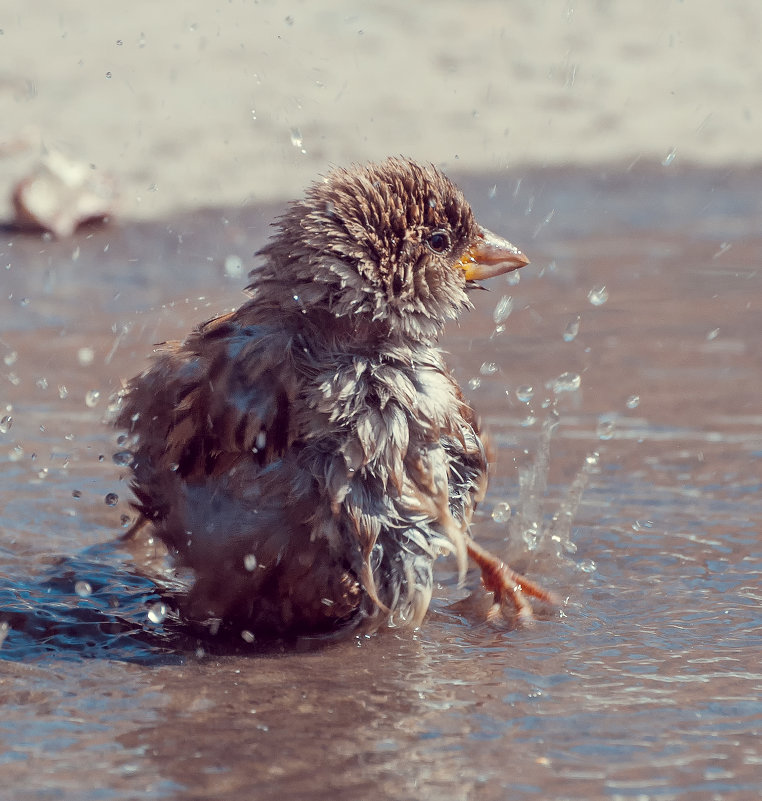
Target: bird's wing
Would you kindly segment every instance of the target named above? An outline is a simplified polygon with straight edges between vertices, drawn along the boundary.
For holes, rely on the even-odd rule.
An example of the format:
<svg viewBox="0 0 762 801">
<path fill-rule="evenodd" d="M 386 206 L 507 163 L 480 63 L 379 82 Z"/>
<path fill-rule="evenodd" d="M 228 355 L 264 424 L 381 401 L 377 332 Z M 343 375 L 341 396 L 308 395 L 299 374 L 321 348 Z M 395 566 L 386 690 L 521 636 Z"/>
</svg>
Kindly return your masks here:
<svg viewBox="0 0 762 801">
<path fill-rule="evenodd" d="M 296 372 L 290 363 L 292 342 L 285 334 L 266 327 L 244 324 L 235 313 L 214 319 L 197 329 L 185 342 L 164 344 L 150 367 L 127 386 L 115 424 L 133 435 L 133 483 L 142 513 L 153 520 L 161 517 L 175 480 L 194 481 L 224 473 L 243 457 L 264 466 L 283 453 L 293 437 L 290 421 L 290 408 L 297 390 Z"/>
</svg>

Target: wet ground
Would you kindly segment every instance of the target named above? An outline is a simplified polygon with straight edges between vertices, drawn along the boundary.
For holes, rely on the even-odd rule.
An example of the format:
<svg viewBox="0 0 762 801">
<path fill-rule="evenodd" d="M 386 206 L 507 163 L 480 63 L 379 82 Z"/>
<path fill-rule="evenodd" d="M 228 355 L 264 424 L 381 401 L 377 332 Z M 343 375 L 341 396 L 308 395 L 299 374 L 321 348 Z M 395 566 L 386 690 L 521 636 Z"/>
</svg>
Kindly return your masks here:
<svg viewBox="0 0 762 801">
<path fill-rule="evenodd" d="M 487 423 L 499 458 L 476 535 L 567 599 L 559 612 L 528 629 L 500 630 L 479 622 L 473 605 L 461 601 L 479 582 L 472 572 L 467 589 L 458 589 L 453 565 L 443 561 L 431 614 L 418 633 L 393 631 L 309 653 L 219 653 L 161 614 L 155 586 L 144 574 L 146 550 L 113 545 L 131 515 L 115 434 L 102 425 L 110 393 L 143 366 L 154 342 L 180 336 L 195 323 L 238 304 L 250 255 L 265 238 L 273 209 L 206 210 L 174 220 L 85 230 L 66 243 L 5 231 L 0 237 L 2 320 L 0 324 L 0 621 L 0 753 L 1 797 L 17 799 L 367 798 L 390 799 L 749 799 L 762 785 L 762 547 L 762 201 L 755 171 L 636 170 L 630 172 L 556 171 L 460 181 L 483 223 L 517 242 L 533 259 L 516 286 L 498 278 L 446 340 L 451 364 Z M 506 309 L 513 308 L 496 333 L 495 312 Z"/>
</svg>

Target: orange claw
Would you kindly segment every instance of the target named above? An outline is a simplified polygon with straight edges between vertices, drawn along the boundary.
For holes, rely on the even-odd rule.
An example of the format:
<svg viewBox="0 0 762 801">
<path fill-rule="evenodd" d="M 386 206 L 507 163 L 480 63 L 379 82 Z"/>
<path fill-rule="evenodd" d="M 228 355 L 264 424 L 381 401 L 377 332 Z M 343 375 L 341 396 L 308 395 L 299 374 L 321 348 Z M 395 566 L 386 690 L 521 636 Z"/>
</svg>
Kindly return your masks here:
<svg viewBox="0 0 762 801">
<path fill-rule="evenodd" d="M 510 602 L 519 620 L 523 623 L 530 623 L 534 618 L 532 607 L 527 596 L 533 597 L 550 604 L 559 605 L 559 600 L 555 595 L 521 574 L 516 572 L 497 557 L 473 541 L 469 541 L 467 545 L 468 554 L 481 570 L 483 584 L 486 590 L 494 594 L 494 603 L 487 614 L 487 618 L 491 623 L 504 614 L 505 603 Z"/>
</svg>

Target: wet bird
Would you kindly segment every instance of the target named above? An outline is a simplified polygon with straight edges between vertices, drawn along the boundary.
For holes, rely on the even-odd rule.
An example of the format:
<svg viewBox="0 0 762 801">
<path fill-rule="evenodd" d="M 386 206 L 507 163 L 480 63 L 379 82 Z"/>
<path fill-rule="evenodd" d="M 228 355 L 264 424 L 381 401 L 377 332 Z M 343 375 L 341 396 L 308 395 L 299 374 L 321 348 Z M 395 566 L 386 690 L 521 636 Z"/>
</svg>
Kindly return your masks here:
<svg viewBox="0 0 762 801">
<path fill-rule="evenodd" d="M 491 614 L 533 616 L 527 596 L 550 602 L 553 596 L 474 542 L 470 527 L 473 511 L 486 489 L 487 459 L 477 420 L 446 366 L 436 341 L 446 322 L 471 306 L 467 292 L 480 281 L 521 267 L 529 261 L 514 245 L 479 226 L 461 191 L 438 169 L 397 158 L 374 164 L 334 170 L 288 207 L 250 276 L 249 298 L 239 309 L 201 324 L 184 341 L 162 344 L 148 369 L 125 386 L 116 425 L 133 435 L 132 485 L 139 514 L 133 532 L 149 522 L 181 566 L 193 569 L 194 579 L 180 610 L 187 619 L 211 626 L 222 623 L 263 636 L 336 635 L 371 631 L 385 625 L 418 627 L 431 600 L 433 563 L 439 554 L 454 553 L 462 580 L 470 557 L 480 568 L 485 589 L 495 595 Z"/>
</svg>

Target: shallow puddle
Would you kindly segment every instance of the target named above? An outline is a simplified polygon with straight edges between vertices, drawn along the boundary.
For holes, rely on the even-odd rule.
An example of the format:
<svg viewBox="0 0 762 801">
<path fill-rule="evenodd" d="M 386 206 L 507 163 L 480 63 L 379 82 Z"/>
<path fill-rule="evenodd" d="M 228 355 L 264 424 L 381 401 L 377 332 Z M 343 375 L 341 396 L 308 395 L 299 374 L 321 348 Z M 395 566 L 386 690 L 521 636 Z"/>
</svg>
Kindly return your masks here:
<svg viewBox="0 0 762 801">
<path fill-rule="evenodd" d="M 9 798 L 38 799 L 308 797 L 410 799 L 747 799 L 757 794 L 762 774 L 762 612 L 760 526 L 762 518 L 762 203 L 754 173 L 661 171 L 606 175 L 593 171 L 527 173 L 520 180 L 464 179 L 461 183 L 483 224 L 510 237 L 533 259 L 516 286 L 498 278 L 446 338 L 450 364 L 486 423 L 497 458 L 488 498 L 478 514 L 477 537 L 566 599 L 561 610 L 526 629 L 500 631 L 479 621 L 479 608 L 465 597 L 479 586 L 475 572 L 459 590 L 453 564 L 443 560 L 431 613 L 419 633 L 390 632 L 310 652 L 258 655 L 242 641 L 239 650 L 198 641 L 166 609 L 144 569 L 149 553 L 113 544 L 132 514 L 116 434 L 102 424 L 111 393 L 143 366 L 154 342 L 181 336 L 195 323 L 238 305 L 251 254 L 264 240 L 274 209 L 211 210 L 164 222 L 87 230 L 65 243 L 5 232 L 0 238 L 3 309 L 0 333 L 0 619 L 8 624 L 0 650 L 0 773 Z M 527 532 L 528 508 L 542 512 L 541 529 Z M 575 510 L 570 527 L 561 517 L 550 537 L 554 513 Z M 542 425 L 556 416 L 548 451 Z"/>
</svg>

